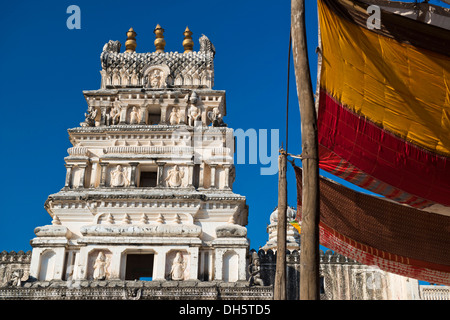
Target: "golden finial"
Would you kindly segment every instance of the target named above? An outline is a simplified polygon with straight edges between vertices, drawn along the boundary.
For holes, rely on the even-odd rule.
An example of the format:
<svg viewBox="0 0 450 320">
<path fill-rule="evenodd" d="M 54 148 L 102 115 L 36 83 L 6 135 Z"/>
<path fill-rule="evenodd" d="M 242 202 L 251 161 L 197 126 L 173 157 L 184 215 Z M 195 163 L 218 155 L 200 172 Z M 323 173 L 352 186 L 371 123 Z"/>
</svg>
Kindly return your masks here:
<svg viewBox="0 0 450 320">
<path fill-rule="evenodd" d="M 156 52 L 164 52 L 164 48 L 166 43 L 163 36 L 164 30 L 158 23 L 156 27 L 154 30 L 154 32 L 156 36 L 154 43 L 156 50 Z"/>
<path fill-rule="evenodd" d="M 126 33 L 127 35 L 127 39 L 125 43 L 126 51 L 124 52 L 128 52 L 130 53 L 135 51 L 137 45 L 136 40 L 135 38 L 137 34 L 136 33 L 133 29 L 134 28 L 130 28 L 128 32 Z"/>
<path fill-rule="evenodd" d="M 184 53 L 188 53 L 193 51 L 194 41 L 193 43 L 192 37 L 192 33 L 187 26 L 186 28 L 183 34 L 184 34 L 185 37 L 183 43 L 182 42 L 185 51 L 184 52 Z"/>
</svg>

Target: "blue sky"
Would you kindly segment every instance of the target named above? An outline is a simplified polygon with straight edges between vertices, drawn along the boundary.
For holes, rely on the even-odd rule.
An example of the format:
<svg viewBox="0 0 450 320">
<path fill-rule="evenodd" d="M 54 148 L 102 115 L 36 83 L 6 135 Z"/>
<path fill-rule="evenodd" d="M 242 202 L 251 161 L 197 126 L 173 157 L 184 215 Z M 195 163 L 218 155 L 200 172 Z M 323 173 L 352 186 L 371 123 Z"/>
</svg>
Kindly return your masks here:
<svg viewBox="0 0 450 320">
<path fill-rule="evenodd" d="M 137 33 L 137 52 L 154 51 L 154 29 L 157 23 L 165 29 L 166 51 L 182 51 L 183 32 L 188 25 L 195 41 L 194 50 L 198 50 L 198 38 L 203 34 L 207 35 L 216 48 L 215 65 L 215 89 L 227 91 L 227 114 L 225 121 L 232 129 L 279 129 L 280 143 L 285 141 L 287 66 L 290 20 L 290 0 L 274 1 L 208 1 L 204 0 L 136 1 L 103 0 L 99 1 L 72 0 L 68 1 L 25 1 L 3 3 L 0 15 L 1 42 L 0 47 L 0 84 L 2 120 L 1 129 L 1 167 L 0 251 L 31 250 L 29 242 L 34 236 L 34 227 L 51 224 L 51 219 L 43 207 L 48 195 L 58 192 L 64 185 L 65 174 L 64 159 L 70 146 L 67 129 L 76 127 L 83 121 L 87 106 L 82 91 L 100 89 L 100 54 L 104 44 L 110 40 L 121 40 L 123 52 L 127 30 L 132 26 Z M 249 207 L 248 235 L 253 249 L 257 249 L 267 241 L 266 227 L 271 213 L 277 205 L 278 175 L 260 175 L 261 163 L 251 164 L 237 164 L 234 192 L 246 196 Z M 300 120 L 294 72 L 291 67 L 289 126 L 289 153 L 301 154 Z M 307 0 L 308 46 L 313 86 L 316 80 L 317 14 L 316 1 Z M 66 28 L 67 7 L 74 4 L 81 8 L 81 30 Z M 296 191 L 294 171 L 288 166 L 288 204 L 296 207 Z"/>
</svg>

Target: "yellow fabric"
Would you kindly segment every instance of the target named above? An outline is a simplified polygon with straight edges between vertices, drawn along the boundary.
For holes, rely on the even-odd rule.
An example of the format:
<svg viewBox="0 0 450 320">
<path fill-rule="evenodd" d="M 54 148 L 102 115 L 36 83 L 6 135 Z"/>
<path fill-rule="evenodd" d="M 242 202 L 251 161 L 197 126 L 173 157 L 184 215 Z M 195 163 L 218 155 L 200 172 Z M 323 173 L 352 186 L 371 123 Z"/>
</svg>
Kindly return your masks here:
<svg viewBox="0 0 450 320">
<path fill-rule="evenodd" d="M 297 229 L 298 232 L 301 233 L 301 228 L 299 224 L 296 220 L 292 220 L 294 221 L 290 221 L 290 224 L 296 229 Z"/>
<path fill-rule="evenodd" d="M 335 15 L 322 1 L 318 1 L 323 58 L 320 85 L 337 100 L 351 110 L 365 117 L 384 129 L 423 148 L 450 157 L 450 59 L 442 55 L 399 42 L 361 27 Z"/>
</svg>

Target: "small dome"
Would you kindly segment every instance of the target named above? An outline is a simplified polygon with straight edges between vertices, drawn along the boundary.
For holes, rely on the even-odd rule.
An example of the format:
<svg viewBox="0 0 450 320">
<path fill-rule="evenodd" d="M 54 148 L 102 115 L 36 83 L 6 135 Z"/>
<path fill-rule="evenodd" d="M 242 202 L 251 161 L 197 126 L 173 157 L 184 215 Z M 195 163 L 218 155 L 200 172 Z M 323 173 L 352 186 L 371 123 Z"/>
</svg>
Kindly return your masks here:
<svg viewBox="0 0 450 320">
<path fill-rule="evenodd" d="M 290 221 L 295 219 L 297 214 L 296 209 L 288 206 L 287 209 L 286 215 L 287 221 Z M 271 224 L 275 222 L 277 222 L 278 216 L 278 208 L 276 208 L 272 213 L 270 216 L 270 222 Z"/>
</svg>

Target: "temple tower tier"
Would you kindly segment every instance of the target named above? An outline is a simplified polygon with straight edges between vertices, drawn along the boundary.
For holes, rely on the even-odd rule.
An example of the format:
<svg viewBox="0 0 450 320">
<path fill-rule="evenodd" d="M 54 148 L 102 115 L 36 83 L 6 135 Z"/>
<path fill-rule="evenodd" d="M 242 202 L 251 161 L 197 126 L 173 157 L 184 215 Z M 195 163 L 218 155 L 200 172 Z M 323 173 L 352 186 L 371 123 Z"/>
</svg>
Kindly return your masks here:
<svg viewBox="0 0 450 320">
<path fill-rule="evenodd" d="M 36 236 L 31 242 L 33 248 L 29 276 L 38 280 L 203 280 L 207 281 L 216 280 L 231 282 L 246 280 L 246 262 L 249 246 L 246 229 L 248 213 L 245 197 L 232 192 L 235 174 L 233 162 L 234 147 L 233 130 L 224 123 L 226 112 L 225 90 L 213 90 L 215 48 L 206 36 L 199 38 L 200 50 L 193 51 L 192 32 L 186 27 L 183 53 L 164 51 L 164 30 L 158 25 L 155 31 L 155 52 L 136 54 L 137 34 L 132 28 L 127 32 L 126 50 L 120 53 L 120 41 L 108 41 L 101 54 L 101 89 L 83 92 L 87 105 L 87 110 L 79 127 L 67 130 L 72 145 L 65 160 L 66 173 L 64 185 L 60 191 L 48 197 L 45 207 L 52 218 L 52 223 L 35 229 Z"/>
</svg>

